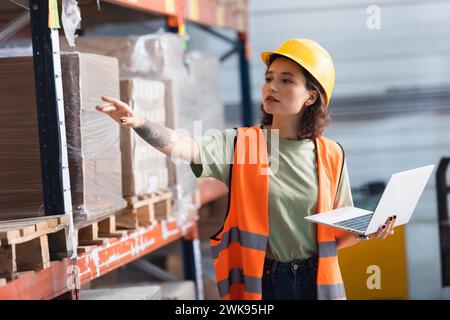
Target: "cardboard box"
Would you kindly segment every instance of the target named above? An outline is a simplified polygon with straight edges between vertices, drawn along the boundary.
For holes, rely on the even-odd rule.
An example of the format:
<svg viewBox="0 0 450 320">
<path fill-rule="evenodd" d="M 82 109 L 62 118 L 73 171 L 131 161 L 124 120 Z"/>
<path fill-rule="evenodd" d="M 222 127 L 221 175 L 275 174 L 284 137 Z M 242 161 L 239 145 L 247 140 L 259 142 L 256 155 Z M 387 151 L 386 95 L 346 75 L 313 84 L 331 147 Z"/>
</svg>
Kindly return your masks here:
<svg viewBox="0 0 450 320">
<path fill-rule="evenodd" d="M 76 217 L 92 218 L 116 211 L 126 205 L 122 197 L 121 170 L 121 157 L 119 143 L 119 125 L 95 109 L 101 95 L 119 96 L 118 61 L 113 58 L 96 55 L 72 54 L 61 54 L 61 62 L 65 111 L 66 132 L 73 211 Z M 31 56 L 0 59 L 0 97 L 7 107 L 0 109 L 5 123 L 0 130 L 0 168 L 0 219 L 12 219 L 38 216 L 44 214 L 40 208 L 43 204 L 37 117 L 35 96 L 33 60 Z"/>
<path fill-rule="evenodd" d="M 35 90 L 34 83 L 34 71 L 31 57 L 17 57 L 15 58 L 0 58 L 0 100 L 2 104 L 0 113 L 3 123 L 0 127 L 0 220 L 18 219 L 42 216 L 44 212 L 40 209 L 43 204 L 41 169 L 39 158 L 40 152 L 38 133 Z"/>
<path fill-rule="evenodd" d="M 120 89 L 117 59 L 99 55 L 75 53 L 61 54 L 61 60 L 68 150 L 73 209 L 75 215 L 81 218 L 90 218 L 111 213 L 125 206 L 125 202 L 122 197 L 121 159 L 119 133 L 121 128 L 112 119 L 96 110 L 95 106 L 99 104 L 101 95 L 120 97 Z"/>
<path fill-rule="evenodd" d="M 168 175 L 166 155 L 150 145 L 136 134 L 134 130 L 122 127 L 120 133 L 122 160 L 122 188 L 124 196 L 131 196 L 153 192 L 160 188 L 168 188 Z M 153 122 L 164 126 L 166 121 L 165 112 L 165 87 L 164 83 L 160 81 L 140 78 L 132 78 L 130 79 L 121 81 L 121 100 L 126 103 L 138 114 Z"/>
</svg>

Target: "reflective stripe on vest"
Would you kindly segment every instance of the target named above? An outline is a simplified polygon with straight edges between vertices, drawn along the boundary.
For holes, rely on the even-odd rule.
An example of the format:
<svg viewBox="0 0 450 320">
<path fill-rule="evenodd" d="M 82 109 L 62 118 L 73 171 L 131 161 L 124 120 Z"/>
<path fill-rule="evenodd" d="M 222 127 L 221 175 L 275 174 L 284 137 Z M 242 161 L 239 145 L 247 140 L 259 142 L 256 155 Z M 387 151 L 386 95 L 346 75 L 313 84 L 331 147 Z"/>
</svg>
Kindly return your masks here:
<svg viewBox="0 0 450 320">
<path fill-rule="evenodd" d="M 227 249 L 231 243 L 239 243 L 243 247 L 249 248 L 257 250 L 266 250 L 266 244 L 268 240 L 268 237 L 264 235 L 256 234 L 247 231 L 243 231 L 236 227 L 232 227 L 229 231 L 223 233 L 221 241 L 219 245 L 215 246 L 211 246 L 211 250 L 213 259 L 215 259 L 219 257 L 220 252 Z"/>
<path fill-rule="evenodd" d="M 228 210 L 223 227 L 217 234 L 210 239 L 211 249 L 216 271 L 216 277 L 219 293 L 222 299 L 253 299 L 257 300 L 262 298 L 262 279 L 264 262 L 269 234 L 268 207 L 268 186 L 269 178 L 267 174 L 268 163 L 267 150 L 264 134 L 259 126 L 238 129 L 235 144 L 233 163 L 230 173 L 230 189 Z M 317 237 L 319 258 L 317 275 L 318 299 L 345 299 L 345 291 L 337 259 L 337 247 L 333 229 L 322 225 L 317 225 Z M 333 209 L 333 205 L 339 182 L 344 158 L 342 150 L 339 145 L 332 141 L 323 137 L 315 138 L 318 177 L 319 185 L 318 212 L 325 212 Z"/>
<path fill-rule="evenodd" d="M 244 271 L 240 268 L 235 268 L 230 270 L 228 278 L 220 281 L 217 284 L 220 297 L 224 297 L 230 294 L 230 287 L 234 284 L 243 284 L 245 291 L 257 294 L 261 294 L 262 290 L 262 284 L 261 279 L 257 277 L 245 276 Z"/>
</svg>

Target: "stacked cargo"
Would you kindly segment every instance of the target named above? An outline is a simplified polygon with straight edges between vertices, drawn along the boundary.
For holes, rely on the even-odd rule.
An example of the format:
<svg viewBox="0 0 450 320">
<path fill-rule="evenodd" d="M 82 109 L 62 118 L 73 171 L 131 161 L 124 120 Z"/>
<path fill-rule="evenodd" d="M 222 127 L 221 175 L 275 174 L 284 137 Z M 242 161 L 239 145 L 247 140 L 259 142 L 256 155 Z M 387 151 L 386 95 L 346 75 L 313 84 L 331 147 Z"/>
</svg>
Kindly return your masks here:
<svg viewBox="0 0 450 320">
<path fill-rule="evenodd" d="M 155 148 L 149 147 L 148 143 L 136 135 L 133 130 L 121 127 L 121 134 L 122 168 L 123 195 L 127 197 L 143 194 L 151 193 L 168 186 L 168 175 L 166 161 L 166 156 Z M 161 125 L 165 125 L 165 90 L 164 85 L 161 81 L 139 78 L 133 78 L 121 81 L 121 99 L 131 107 L 133 111 L 151 121 Z"/>
<path fill-rule="evenodd" d="M 88 54 L 62 54 L 61 62 L 65 107 L 66 129 L 73 211 L 76 217 L 92 219 L 110 214 L 125 206 L 122 196 L 121 167 L 121 159 L 118 126 L 94 109 L 99 95 L 119 95 L 118 63 L 115 58 Z M 34 82 L 30 74 L 33 74 L 33 60 L 31 56 L 0 59 L 0 98 L 8 103 L 8 108 L 1 108 L 6 124 L 1 128 L 0 143 L 2 150 L 0 158 L 0 167 L 5 168 L 1 171 L 0 200 L 0 220 L 33 217 L 43 215 L 41 208 L 43 203 L 42 196 L 40 161 Z"/>
<path fill-rule="evenodd" d="M 170 128 L 176 129 L 187 134 L 194 134 L 194 126 L 194 121 L 201 121 L 202 126 L 195 133 L 202 134 L 205 129 L 211 128 L 224 129 L 223 105 L 220 99 L 218 79 L 219 69 L 219 62 L 214 58 L 199 53 L 184 55 L 182 39 L 177 35 L 165 33 L 158 33 L 144 36 L 132 36 L 124 38 L 116 37 L 81 37 L 77 39 L 75 50 L 100 54 L 116 57 L 119 61 L 121 79 L 137 83 L 142 82 L 144 78 L 154 82 L 159 81 L 164 85 L 165 99 L 165 125 Z M 189 167 L 188 163 L 167 158 L 168 184 L 175 190 L 181 191 L 183 197 L 194 194 L 197 189 L 197 182 Z M 136 171 L 139 166 L 135 161 L 130 168 L 130 161 L 122 171 L 136 170 L 134 176 L 145 175 L 141 170 Z M 146 158 L 158 158 L 153 149 L 141 147 L 146 152 L 153 152 L 153 156 L 147 155 Z M 65 50 L 74 50 L 68 46 L 65 40 L 61 38 L 61 47 Z M 134 137 L 135 132 L 130 132 L 130 139 L 138 144 L 142 142 Z M 145 111 L 142 106 L 135 110 L 139 114 L 144 115 Z M 129 101 L 129 96 L 122 91 L 122 100 Z M 124 190 L 130 191 L 129 186 L 125 186 Z M 159 169 L 153 168 L 162 173 L 164 168 Z"/>
<path fill-rule="evenodd" d="M 34 72 L 31 57 L 19 57 L 15 58 L 0 58 L 0 100 L 2 104 L 0 115 L 4 122 L 0 127 L 0 220 L 6 220 L 42 216 L 43 212 L 41 208 L 43 201 L 40 163 L 39 158 L 39 145 L 35 96 L 34 77 L 30 76 Z"/>
<path fill-rule="evenodd" d="M 69 167 L 74 214 L 80 217 L 92 218 L 110 214 L 124 207 L 125 203 L 122 197 L 121 159 L 119 133 L 119 129 L 115 123 L 106 118 L 94 108 L 98 102 L 98 95 L 118 95 L 120 91 L 117 60 L 113 58 L 99 55 L 75 53 L 77 54 L 63 54 L 61 58 L 62 74 L 69 162 Z"/>
</svg>

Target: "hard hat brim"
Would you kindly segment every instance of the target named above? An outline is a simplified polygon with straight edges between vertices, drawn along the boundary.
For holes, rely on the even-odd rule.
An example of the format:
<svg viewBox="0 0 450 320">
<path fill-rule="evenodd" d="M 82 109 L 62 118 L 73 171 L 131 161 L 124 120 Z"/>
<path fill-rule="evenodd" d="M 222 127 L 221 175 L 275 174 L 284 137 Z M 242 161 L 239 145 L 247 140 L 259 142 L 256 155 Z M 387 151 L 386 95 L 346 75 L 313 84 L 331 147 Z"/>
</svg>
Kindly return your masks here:
<svg viewBox="0 0 450 320">
<path fill-rule="evenodd" d="M 266 51 L 261 53 L 261 57 L 265 65 L 268 66 L 268 63 L 271 55 L 275 53 L 276 52 L 272 52 Z"/>
<path fill-rule="evenodd" d="M 267 67 L 270 59 L 270 58 L 273 54 L 277 54 L 278 55 L 283 56 L 292 60 L 308 71 L 312 75 L 317 79 L 317 76 L 315 70 L 311 70 L 302 60 L 297 57 L 294 57 L 288 54 L 283 52 L 273 51 L 266 51 L 268 52 L 263 52 L 261 53 L 261 57 L 264 63 L 265 63 Z"/>
</svg>

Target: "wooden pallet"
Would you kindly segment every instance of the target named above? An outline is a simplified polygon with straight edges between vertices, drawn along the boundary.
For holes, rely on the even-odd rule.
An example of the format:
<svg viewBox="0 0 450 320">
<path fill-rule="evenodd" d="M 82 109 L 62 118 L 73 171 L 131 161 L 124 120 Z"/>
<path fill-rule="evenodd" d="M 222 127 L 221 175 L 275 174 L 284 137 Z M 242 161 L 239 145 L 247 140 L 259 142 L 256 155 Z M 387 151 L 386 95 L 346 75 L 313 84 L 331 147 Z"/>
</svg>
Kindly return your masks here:
<svg viewBox="0 0 450 320">
<path fill-rule="evenodd" d="M 112 238 L 120 238 L 128 234 L 128 230 L 121 230 L 117 229 L 116 220 L 115 214 L 114 214 L 99 221 L 92 221 L 86 225 L 81 225 L 75 226 L 75 232 L 76 240 L 78 244 L 77 251 L 78 253 L 89 252 L 93 246 L 101 245 L 106 243 Z"/>
<path fill-rule="evenodd" d="M 157 222 L 157 220 L 162 220 L 170 218 L 172 215 L 172 211 L 173 195 L 171 191 L 163 189 L 153 193 L 130 197 L 126 197 L 127 203 L 127 207 L 122 210 L 116 216 L 118 225 L 123 228 L 134 229 L 138 228 L 140 226 L 146 226 L 151 225 Z"/>
<path fill-rule="evenodd" d="M 125 236 L 130 232 L 132 232 L 140 227 L 145 227 L 153 224 L 159 219 L 166 219 L 172 216 L 172 201 L 173 197 L 171 192 L 164 189 L 151 194 L 130 197 L 126 197 L 127 203 L 127 207 L 120 210 L 109 216 L 100 218 L 95 220 L 80 222 L 75 224 L 75 233 L 78 245 L 77 250 L 78 254 L 87 253 L 93 250 L 96 246 L 104 244 L 114 238 L 119 238 Z"/>
<path fill-rule="evenodd" d="M 45 269 L 50 266 L 50 261 L 59 260 L 68 257 L 70 245 L 69 232 L 70 217 L 67 215 L 61 215 L 26 219 L 4 221 L 0 222 L 0 278 L 8 280 L 16 278 L 19 272 Z"/>
</svg>

